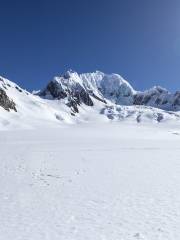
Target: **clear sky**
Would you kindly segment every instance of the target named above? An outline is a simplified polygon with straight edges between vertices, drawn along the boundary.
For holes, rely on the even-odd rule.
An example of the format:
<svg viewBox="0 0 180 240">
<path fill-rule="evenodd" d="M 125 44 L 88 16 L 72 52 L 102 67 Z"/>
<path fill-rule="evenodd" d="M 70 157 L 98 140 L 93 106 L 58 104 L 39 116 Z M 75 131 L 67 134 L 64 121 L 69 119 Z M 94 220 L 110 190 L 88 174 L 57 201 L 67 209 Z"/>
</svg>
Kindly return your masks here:
<svg viewBox="0 0 180 240">
<path fill-rule="evenodd" d="M 108 73 L 114 72 L 119 73 L 132 84 L 134 88 L 142 90 L 158 84 L 171 90 L 180 89 L 180 0 L 0 0 L 0 74 L 19 84 L 23 87 L 30 90 L 42 88 L 55 75 L 60 74 L 70 68 L 79 72 L 88 72 L 99 70 Z"/>
</svg>

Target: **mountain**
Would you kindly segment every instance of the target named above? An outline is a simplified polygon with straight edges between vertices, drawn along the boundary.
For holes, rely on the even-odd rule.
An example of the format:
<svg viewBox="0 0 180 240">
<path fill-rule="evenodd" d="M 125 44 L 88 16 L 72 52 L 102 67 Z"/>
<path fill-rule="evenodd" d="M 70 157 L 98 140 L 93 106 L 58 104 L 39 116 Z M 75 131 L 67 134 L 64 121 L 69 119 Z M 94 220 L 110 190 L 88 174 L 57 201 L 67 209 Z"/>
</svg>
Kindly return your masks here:
<svg viewBox="0 0 180 240">
<path fill-rule="evenodd" d="M 137 105 L 143 105 L 150 106 L 166 110 L 171 111 L 179 111 L 180 109 L 180 91 L 178 91 L 174 94 L 173 94 L 169 92 L 165 89 L 159 86 L 158 86 L 151 88 L 151 89 L 144 92 L 139 92 L 134 95 L 134 104 Z"/>
<path fill-rule="evenodd" d="M 134 105 L 142 105 L 154 107 L 162 109 L 169 111 L 180 111 L 180 91 L 177 91 L 174 95 L 167 90 L 159 86 L 156 86 L 150 89 L 143 92 L 135 91 L 131 85 L 118 74 L 107 74 L 97 71 L 95 73 L 91 73 L 79 74 L 72 71 L 67 71 L 64 75 L 57 77 L 50 81 L 45 89 L 38 94 L 42 97 L 53 99 L 61 99 L 68 98 L 70 102 L 75 102 L 78 104 L 83 103 L 89 106 L 93 106 L 93 100 L 94 98 L 107 104 L 107 100 L 117 105 L 125 105 L 129 106 Z"/>
<path fill-rule="evenodd" d="M 65 73 L 52 79 L 43 90 L 37 91 L 31 93 L 21 88 L 16 84 L 0 76 L 0 128 L 3 129 L 29 128 L 49 126 L 53 127 L 60 124 L 67 123 L 87 122 L 96 121 L 117 121 L 125 119 L 128 121 L 145 122 L 164 122 L 168 120 L 176 120 L 177 123 L 180 118 L 178 111 L 180 110 L 180 91 L 173 94 L 163 88 L 158 86 L 143 92 L 135 91 L 132 86 L 118 74 L 106 74 L 99 71 L 92 73 L 87 73 L 79 74 L 71 70 Z"/>
<path fill-rule="evenodd" d="M 40 96 L 51 99 L 54 98 L 62 99 L 66 97 L 74 101 L 78 104 L 83 103 L 89 106 L 93 106 L 93 99 L 96 99 L 100 101 L 106 103 L 108 99 L 115 104 L 128 105 L 133 105 L 133 95 L 136 93 L 128 82 L 123 79 L 120 75 L 116 74 L 105 74 L 101 72 L 97 71 L 95 73 L 79 74 L 70 70 L 63 75 L 59 77 L 55 77 L 47 86 L 44 90 L 40 92 Z"/>
</svg>

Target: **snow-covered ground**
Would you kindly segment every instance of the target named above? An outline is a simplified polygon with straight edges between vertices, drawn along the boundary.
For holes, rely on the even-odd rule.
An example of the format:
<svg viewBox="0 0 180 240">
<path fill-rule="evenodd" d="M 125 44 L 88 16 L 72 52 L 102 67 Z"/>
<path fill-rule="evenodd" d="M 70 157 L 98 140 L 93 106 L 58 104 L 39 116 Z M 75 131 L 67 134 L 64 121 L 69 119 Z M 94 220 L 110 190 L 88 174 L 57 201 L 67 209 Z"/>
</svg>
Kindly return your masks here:
<svg viewBox="0 0 180 240">
<path fill-rule="evenodd" d="M 63 125 L 58 128 L 44 128 L 32 130 L 2 131 L 0 135 L 0 174 L 1 178 L 0 185 L 0 239 L 5 240 L 134 240 L 140 239 L 147 240 L 180 240 L 180 129 L 167 124 L 134 124 L 126 122 L 102 123 Z"/>
</svg>

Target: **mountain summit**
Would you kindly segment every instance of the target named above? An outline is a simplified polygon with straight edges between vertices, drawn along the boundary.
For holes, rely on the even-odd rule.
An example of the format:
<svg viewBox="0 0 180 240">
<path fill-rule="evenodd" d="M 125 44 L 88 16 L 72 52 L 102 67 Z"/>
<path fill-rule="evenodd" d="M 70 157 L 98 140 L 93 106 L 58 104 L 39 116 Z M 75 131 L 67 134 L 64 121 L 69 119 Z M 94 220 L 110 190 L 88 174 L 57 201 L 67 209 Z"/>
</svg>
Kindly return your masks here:
<svg viewBox="0 0 180 240">
<path fill-rule="evenodd" d="M 52 81 L 49 82 L 45 89 L 41 91 L 39 95 L 45 98 L 54 99 L 62 99 L 67 98 L 77 103 L 78 104 L 83 103 L 89 106 L 93 106 L 93 100 L 94 98 L 105 103 L 108 101 L 118 105 L 124 105 L 128 106 L 133 105 L 142 105 L 154 107 L 162 109 L 169 111 L 180 111 L 180 92 L 177 91 L 175 94 L 172 94 L 168 91 L 160 86 L 156 86 L 150 89 L 143 92 L 135 91 L 131 85 L 118 74 L 106 74 L 102 72 L 98 71 L 91 73 L 87 73 L 79 74 L 71 70 L 67 71 L 67 72 L 60 76 L 55 77 Z"/>
<path fill-rule="evenodd" d="M 124 79 L 118 74 L 108 74 L 98 71 L 91 73 L 85 73 L 79 74 L 74 71 L 70 70 L 61 75 L 54 77 L 47 85 L 44 89 L 37 92 L 30 93 L 20 87 L 14 83 L 0 76 L 0 127 L 4 128 L 4 126 L 15 128 L 18 127 L 38 127 L 63 123 L 72 123 L 84 121 L 117 121 L 125 119 L 138 122 L 138 123 L 146 121 L 161 122 L 169 120 L 179 120 L 180 100 L 180 92 L 178 91 L 174 94 L 159 86 L 156 86 L 143 92 L 137 91 Z"/>
</svg>

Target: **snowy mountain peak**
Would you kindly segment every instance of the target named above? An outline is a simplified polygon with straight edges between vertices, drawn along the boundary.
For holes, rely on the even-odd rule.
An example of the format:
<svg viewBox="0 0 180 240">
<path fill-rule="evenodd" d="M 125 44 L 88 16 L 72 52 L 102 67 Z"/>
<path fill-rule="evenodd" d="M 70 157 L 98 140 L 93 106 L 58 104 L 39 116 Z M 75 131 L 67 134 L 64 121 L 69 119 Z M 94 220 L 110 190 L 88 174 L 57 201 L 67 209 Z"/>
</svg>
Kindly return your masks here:
<svg viewBox="0 0 180 240">
<path fill-rule="evenodd" d="M 9 87 L 14 87 L 17 85 L 13 82 L 12 82 L 5 78 L 1 76 L 0 77 L 0 87 L 4 88 Z"/>
<path fill-rule="evenodd" d="M 155 86 L 153 87 L 148 90 L 145 91 L 148 92 L 154 92 L 162 94 L 168 94 L 169 92 L 167 89 L 160 86 Z"/>
<path fill-rule="evenodd" d="M 107 100 L 111 101 L 116 104 L 130 105 L 133 104 L 133 96 L 136 92 L 129 83 L 125 80 L 118 74 L 106 74 L 102 72 L 98 71 L 91 73 L 87 73 L 79 74 L 71 70 L 60 76 L 54 78 L 41 93 L 41 96 L 44 96 L 46 98 L 56 98 L 60 99 L 65 98 L 74 98 L 78 99 L 78 103 L 82 102 L 88 105 L 90 101 L 92 106 L 94 98 L 104 102 Z M 87 102 L 84 98 L 84 96 L 89 99 Z"/>
<path fill-rule="evenodd" d="M 30 125 L 33 121 L 39 126 L 46 122 L 56 124 L 67 122 L 74 123 L 72 122 L 91 121 L 93 118 L 96 122 L 99 118 L 102 121 L 119 121 L 123 119 L 132 120 L 138 122 L 151 121 L 160 122 L 168 120 L 178 120 L 180 117 L 177 111 L 180 110 L 180 92 L 177 91 L 175 94 L 171 94 L 165 89 L 159 86 L 156 86 L 143 92 L 135 91 L 129 83 L 118 74 L 108 74 L 98 71 L 90 73 L 84 73 L 80 74 L 69 69 L 67 72 L 59 76 L 54 77 L 43 90 L 33 92 L 33 94 L 29 93 L 21 88 L 16 84 L 0 76 L 0 126 L 6 124 L 8 127 L 12 121 L 12 126 Z M 9 111 L 8 116 L 7 111 Z"/>
<path fill-rule="evenodd" d="M 70 69 L 66 71 L 63 75 L 63 77 L 68 79 L 69 78 L 74 78 L 78 77 L 78 73 L 77 72 L 72 70 L 73 69 Z"/>
<path fill-rule="evenodd" d="M 5 89 L 3 90 L 7 91 L 12 88 L 20 92 L 28 92 L 17 85 L 17 84 L 5 78 L 0 76 L 0 88 Z"/>
<path fill-rule="evenodd" d="M 133 96 L 135 93 L 135 91 L 130 84 L 119 75 L 117 74 L 105 74 L 102 79 L 100 83 L 100 90 L 103 95 L 108 99 L 112 101 L 117 104 L 129 105 L 133 104 Z"/>
<path fill-rule="evenodd" d="M 66 99 L 72 103 L 72 100 L 78 109 L 79 104 L 83 103 L 89 106 L 93 106 L 96 99 L 104 103 L 110 102 L 114 104 L 121 105 L 143 105 L 174 111 L 180 110 L 180 93 L 171 94 L 168 90 L 159 86 L 155 86 L 152 88 L 143 92 L 139 92 L 134 90 L 132 86 L 124 79 L 118 74 L 114 73 L 110 74 L 106 74 L 100 71 L 96 71 L 91 73 L 85 73 L 79 74 L 76 72 L 69 69 L 66 73 L 54 78 L 40 94 L 42 97 L 50 99 Z"/>
</svg>

